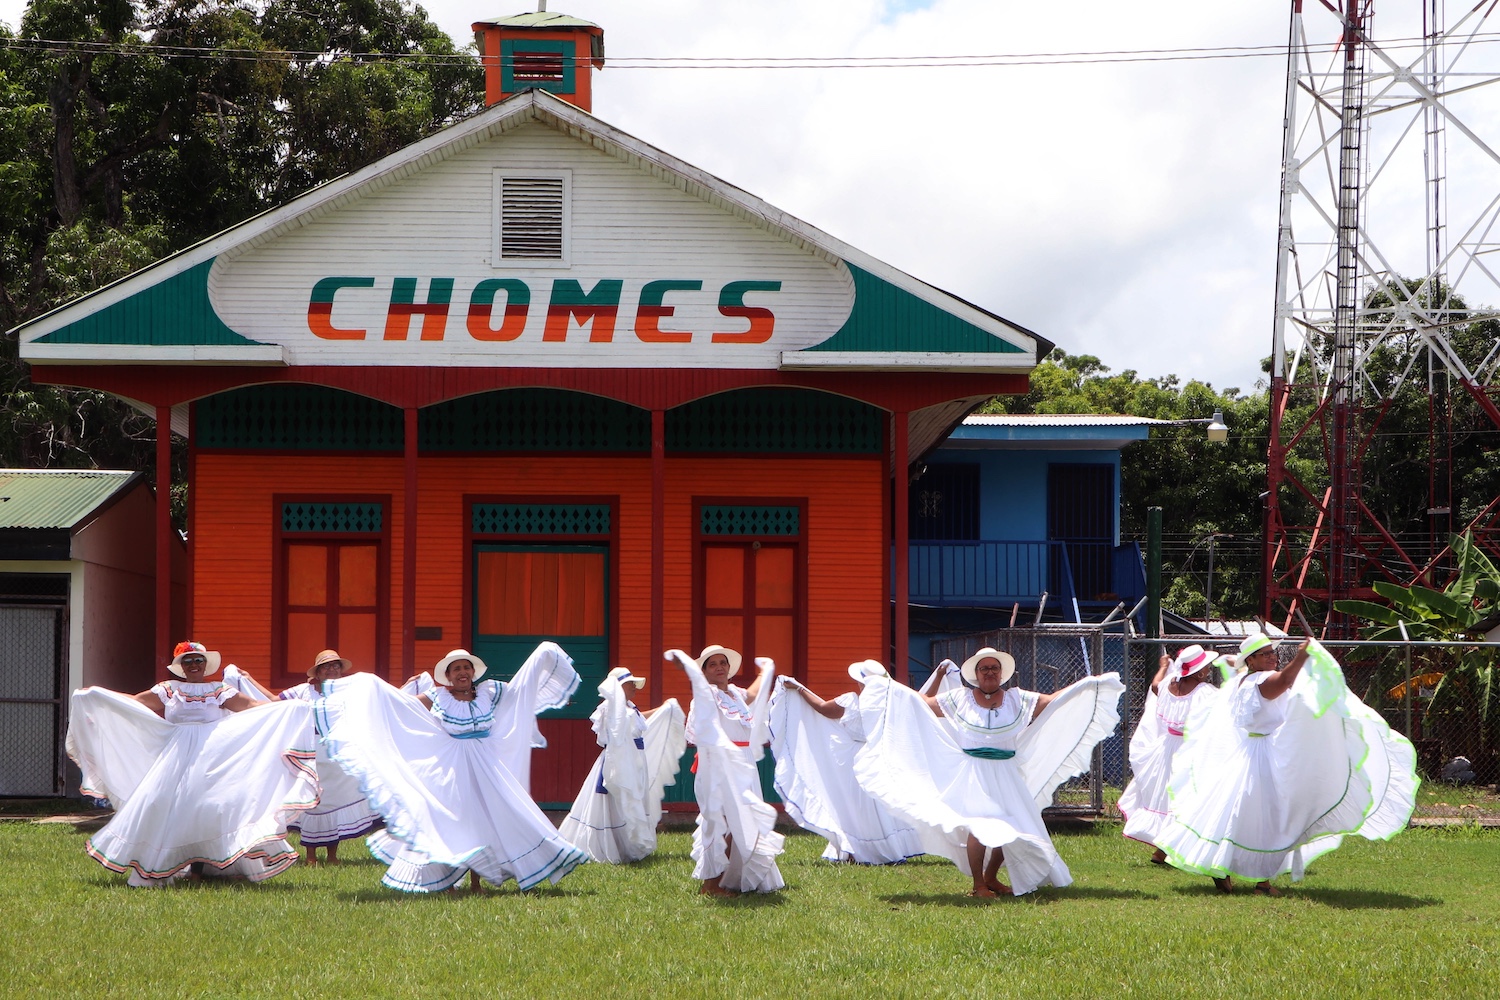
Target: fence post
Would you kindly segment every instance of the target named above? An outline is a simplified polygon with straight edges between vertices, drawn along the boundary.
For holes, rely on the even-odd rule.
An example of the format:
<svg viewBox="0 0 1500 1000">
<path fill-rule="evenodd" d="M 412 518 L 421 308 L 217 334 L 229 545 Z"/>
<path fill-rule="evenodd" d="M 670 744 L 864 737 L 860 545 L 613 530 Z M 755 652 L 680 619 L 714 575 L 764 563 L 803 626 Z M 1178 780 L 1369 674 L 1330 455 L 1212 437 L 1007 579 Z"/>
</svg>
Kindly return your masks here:
<svg viewBox="0 0 1500 1000">
<path fill-rule="evenodd" d="M 1095 816 L 1103 814 L 1103 739 L 1094 746 L 1091 789 L 1091 803 Z M 1103 629 L 1096 629 L 1092 637 L 1093 654 L 1090 673 L 1095 676 L 1103 674 Z"/>
<path fill-rule="evenodd" d="M 1158 506 L 1148 507 L 1147 516 L 1146 591 L 1147 598 L 1146 621 L 1146 635 L 1152 638 L 1160 638 L 1161 608 L 1162 523 L 1162 508 Z"/>
<path fill-rule="evenodd" d="M 1407 644 L 1404 648 L 1405 674 L 1404 697 L 1405 707 L 1405 730 L 1404 734 L 1409 741 L 1413 738 L 1412 717 L 1412 679 L 1411 656 L 1411 646 Z"/>
</svg>

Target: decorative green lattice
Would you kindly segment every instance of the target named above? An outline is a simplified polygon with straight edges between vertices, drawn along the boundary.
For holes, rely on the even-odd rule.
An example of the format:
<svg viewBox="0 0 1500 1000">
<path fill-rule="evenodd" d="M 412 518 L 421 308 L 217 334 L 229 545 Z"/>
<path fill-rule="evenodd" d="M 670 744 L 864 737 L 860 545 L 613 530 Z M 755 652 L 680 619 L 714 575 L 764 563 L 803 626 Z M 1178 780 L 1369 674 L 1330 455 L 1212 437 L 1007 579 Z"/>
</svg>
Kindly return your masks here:
<svg viewBox="0 0 1500 1000">
<path fill-rule="evenodd" d="M 238 389 L 205 398 L 196 404 L 194 432 L 199 447 L 257 450 L 399 451 L 403 448 L 403 417 L 401 409 L 363 396 L 328 387 L 305 385 L 265 385 Z"/>
<path fill-rule="evenodd" d="M 472 530 L 475 535 L 607 535 L 610 531 L 610 506 L 601 504 L 474 504 L 472 511 Z"/>
<path fill-rule="evenodd" d="M 755 388 L 717 394 L 673 409 L 666 413 L 666 449 L 681 452 L 768 452 L 880 454 L 885 411 L 835 394 L 791 388 Z"/>
<path fill-rule="evenodd" d="M 424 452 L 465 451 L 560 451 L 646 452 L 650 449 L 650 412 L 598 396 L 562 390 L 544 389 L 514 389 L 482 393 L 427 407 L 419 411 L 419 449 Z"/>
<path fill-rule="evenodd" d="M 315 503 L 286 503 L 282 504 L 281 525 L 283 533 L 378 534 L 383 529 L 383 505 L 376 503 Z"/>
<path fill-rule="evenodd" d="M 795 536 L 800 534 L 800 509 L 794 506 L 739 506 L 715 505 L 701 507 L 700 528 L 703 535 L 732 535 Z"/>
</svg>

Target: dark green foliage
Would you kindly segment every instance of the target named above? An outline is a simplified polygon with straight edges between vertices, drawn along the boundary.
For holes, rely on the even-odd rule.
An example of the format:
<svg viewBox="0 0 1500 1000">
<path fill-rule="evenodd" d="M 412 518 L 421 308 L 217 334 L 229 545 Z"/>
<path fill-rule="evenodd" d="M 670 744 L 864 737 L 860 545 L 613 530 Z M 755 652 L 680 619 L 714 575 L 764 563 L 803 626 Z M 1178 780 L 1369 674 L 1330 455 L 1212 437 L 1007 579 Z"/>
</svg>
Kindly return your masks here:
<svg viewBox="0 0 1500 1000">
<path fill-rule="evenodd" d="M 12 327 L 327 181 L 369 163 L 481 108 L 483 72 L 409 0 L 272 0 L 266 4 L 221 0 L 32 0 L 17 36 L 109 44 L 105 50 L 52 50 L 0 44 L 0 329 Z M 0 463 L 31 466 L 151 468 L 155 431 L 152 421 L 107 394 L 32 385 L 11 335 L 0 350 Z M 209 50 L 180 55 L 144 47 L 149 43 Z"/>
</svg>

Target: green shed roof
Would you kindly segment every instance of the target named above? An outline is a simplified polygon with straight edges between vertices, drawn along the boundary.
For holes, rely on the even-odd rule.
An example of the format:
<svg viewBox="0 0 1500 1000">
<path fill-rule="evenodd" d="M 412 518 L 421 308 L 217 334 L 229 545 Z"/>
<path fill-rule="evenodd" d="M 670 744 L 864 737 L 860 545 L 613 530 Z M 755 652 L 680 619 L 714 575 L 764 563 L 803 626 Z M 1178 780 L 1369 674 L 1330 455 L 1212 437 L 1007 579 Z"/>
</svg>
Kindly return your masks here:
<svg viewBox="0 0 1500 1000">
<path fill-rule="evenodd" d="M 124 471 L 74 470 L 30 470 L 0 469 L 0 528 L 71 529 L 125 487 L 138 474 Z"/>
</svg>

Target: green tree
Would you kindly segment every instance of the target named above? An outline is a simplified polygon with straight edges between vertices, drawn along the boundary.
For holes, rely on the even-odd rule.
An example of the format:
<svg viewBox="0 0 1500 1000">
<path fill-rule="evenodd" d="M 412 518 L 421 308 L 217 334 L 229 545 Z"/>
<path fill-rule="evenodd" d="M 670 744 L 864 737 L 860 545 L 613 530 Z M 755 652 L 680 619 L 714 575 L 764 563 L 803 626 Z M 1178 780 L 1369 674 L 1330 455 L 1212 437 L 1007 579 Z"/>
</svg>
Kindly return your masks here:
<svg viewBox="0 0 1500 1000">
<path fill-rule="evenodd" d="M 32 0 L 15 35 L 0 26 L 0 329 L 13 327 L 331 179 L 359 168 L 483 107 L 483 70 L 407 0 Z M 33 384 L 11 335 L 0 346 L 0 462 L 30 466 L 152 468 L 155 430 L 152 420 L 108 394 Z M 70 45 L 14 44 L 19 39 L 59 40 Z"/>
</svg>

